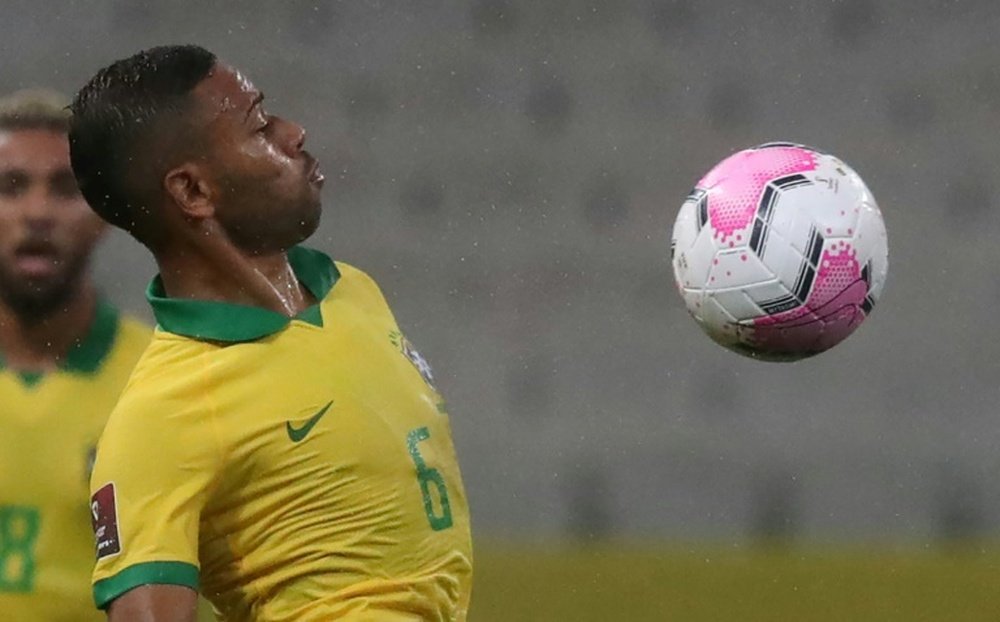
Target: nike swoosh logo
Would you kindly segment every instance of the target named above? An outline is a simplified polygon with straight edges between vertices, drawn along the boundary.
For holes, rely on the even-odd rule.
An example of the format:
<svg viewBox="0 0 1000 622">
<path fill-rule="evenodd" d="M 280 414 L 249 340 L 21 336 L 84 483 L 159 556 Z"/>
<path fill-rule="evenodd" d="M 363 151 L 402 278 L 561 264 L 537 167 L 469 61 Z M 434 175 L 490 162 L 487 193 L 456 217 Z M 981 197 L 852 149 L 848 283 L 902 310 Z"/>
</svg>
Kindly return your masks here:
<svg viewBox="0 0 1000 622">
<path fill-rule="evenodd" d="M 286 422 L 286 429 L 288 436 L 293 442 L 298 443 L 305 439 L 312 429 L 325 414 L 333 403 L 332 399 L 320 410 L 299 427 L 293 427 L 291 422 Z"/>
</svg>

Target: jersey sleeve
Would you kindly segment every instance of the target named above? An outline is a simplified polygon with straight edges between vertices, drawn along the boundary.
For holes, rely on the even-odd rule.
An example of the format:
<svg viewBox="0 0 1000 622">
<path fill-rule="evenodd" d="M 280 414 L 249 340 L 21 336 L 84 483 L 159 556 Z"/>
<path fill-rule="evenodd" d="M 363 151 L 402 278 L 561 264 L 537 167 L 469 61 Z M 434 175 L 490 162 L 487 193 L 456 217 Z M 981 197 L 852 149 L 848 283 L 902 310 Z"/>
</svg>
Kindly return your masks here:
<svg viewBox="0 0 1000 622">
<path fill-rule="evenodd" d="M 337 261 L 336 266 L 342 277 L 343 281 L 349 283 L 356 300 L 362 301 L 367 310 L 377 316 L 386 317 L 392 324 L 396 325 L 396 319 L 380 287 L 372 277 L 362 270 L 351 265 Z"/>
<path fill-rule="evenodd" d="M 93 577 L 93 596 L 97 607 L 104 609 L 116 598 L 137 586 L 153 584 L 183 585 L 198 590 L 198 558 L 199 522 L 211 486 L 220 467 L 220 451 L 211 416 L 199 404 L 201 400 L 177 400 L 159 395 L 133 396 L 127 392 L 111 416 L 100 441 L 91 481 L 91 511 L 95 534 L 97 559 Z"/>
</svg>

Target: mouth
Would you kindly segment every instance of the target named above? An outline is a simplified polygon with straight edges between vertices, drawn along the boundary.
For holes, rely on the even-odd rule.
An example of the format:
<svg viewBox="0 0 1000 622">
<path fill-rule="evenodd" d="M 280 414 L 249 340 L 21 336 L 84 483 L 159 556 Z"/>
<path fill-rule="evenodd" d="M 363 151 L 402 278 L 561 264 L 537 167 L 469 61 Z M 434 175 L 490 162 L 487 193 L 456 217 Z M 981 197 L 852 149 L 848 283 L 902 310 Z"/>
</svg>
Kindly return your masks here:
<svg viewBox="0 0 1000 622">
<path fill-rule="evenodd" d="M 24 242 L 17 246 L 14 252 L 14 263 L 18 270 L 28 278 L 43 278 L 51 276 L 58 270 L 58 266 L 61 262 L 58 249 L 48 241 L 35 239 Z"/>
</svg>

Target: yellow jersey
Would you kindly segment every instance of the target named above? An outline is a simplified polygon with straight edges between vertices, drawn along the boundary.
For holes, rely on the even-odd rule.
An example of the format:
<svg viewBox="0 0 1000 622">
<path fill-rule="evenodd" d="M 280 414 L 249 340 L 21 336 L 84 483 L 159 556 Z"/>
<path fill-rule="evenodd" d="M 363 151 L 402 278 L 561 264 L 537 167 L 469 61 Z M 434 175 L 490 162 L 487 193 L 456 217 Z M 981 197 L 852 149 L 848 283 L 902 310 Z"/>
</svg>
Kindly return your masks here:
<svg viewBox="0 0 1000 622">
<path fill-rule="evenodd" d="M 106 420 L 150 336 L 150 330 L 134 320 L 121 318 L 115 308 L 101 302 L 87 336 L 69 351 L 58 371 L 42 374 L 28 374 L 3 367 L 0 357 L 0 502 L 0 619 L 21 621 L 74 622 L 105 619 L 93 606 L 89 580 L 94 566 L 94 541 L 90 526 L 87 482 L 97 441 Z"/>
<path fill-rule="evenodd" d="M 202 590 L 222 620 L 273 622 L 334 620 L 396 622 L 465 621 L 471 589 L 472 555 L 468 509 L 443 400 L 434 387 L 429 366 L 402 335 L 377 285 L 365 274 L 315 251 L 297 247 L 287 253 L 297 277 L 319 302 L 292 319 L 265 309 L 224 303 L 166 298 L 158 277 L 146 292 L 159 325 L 101 438 L 91 484 L 98 558 L 93 587 L 96 604 L 102 608 L 127 591 L 143 584 L 176 584 Z"/>
</svg>

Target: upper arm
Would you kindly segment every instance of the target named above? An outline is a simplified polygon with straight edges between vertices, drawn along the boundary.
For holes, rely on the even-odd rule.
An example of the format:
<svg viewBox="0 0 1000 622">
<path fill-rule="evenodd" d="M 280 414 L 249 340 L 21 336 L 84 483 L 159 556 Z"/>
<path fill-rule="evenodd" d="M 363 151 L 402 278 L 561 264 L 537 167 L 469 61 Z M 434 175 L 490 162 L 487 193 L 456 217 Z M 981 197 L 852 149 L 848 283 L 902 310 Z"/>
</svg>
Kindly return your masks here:
<svg viewBox="0 0 1000 622">
<path fill-rule="evenodd" d="M 199 574 L 198 548 L 200 519 L 211 487 L 218 473 L 220 456 L 217 439 L 208 413 L 189 402 L 186 406 L 169 399 L 135 401 L 125 397 L 110 419 L 99 444 L 97 458 L 91 480 L 92 497 L 91 506 L 97 545 L 97 560 L 93 577 L 94 598 L 98 607 L 105 608 L 125 598 L 142 586 L 152 586 L 170 591 L 180 589 L 195 594 L 198 588 Z M 185 619 L 168 617 L 163 620 Z"/>
<path fill-rule="evenodd" d="M 197 592 L 187 587 L 172 585 L 162 585 L 156 584 L 134 588 L 113 601 L 108 609 L 108 622 L 196 622 L 197 614 Z"/>
</svg>

